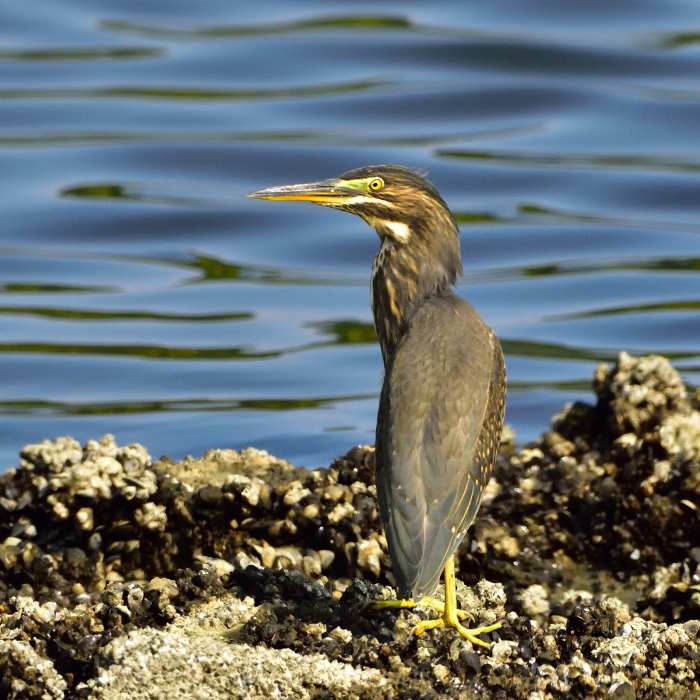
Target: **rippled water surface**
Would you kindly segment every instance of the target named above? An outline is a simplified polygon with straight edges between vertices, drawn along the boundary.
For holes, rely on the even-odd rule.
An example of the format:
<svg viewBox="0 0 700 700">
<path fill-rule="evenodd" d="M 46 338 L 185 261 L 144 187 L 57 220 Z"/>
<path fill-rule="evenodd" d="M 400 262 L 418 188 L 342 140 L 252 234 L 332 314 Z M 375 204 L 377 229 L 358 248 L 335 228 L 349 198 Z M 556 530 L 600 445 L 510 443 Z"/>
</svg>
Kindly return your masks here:
<svg viewBox="0 0 700 700">
<path fill-rule="evenodd" d="M 379 240 L 360 219 L 311 205 L 247 200 L 243 194 L 260 187 L 328 178 L 364 164 L 397 163 L 425 170 L 448 202 L 461 226 L 465 275 L 458 288 L 502 338 L 509 374 L 508 420 L 522 443 L 536 436 L 565 401 L 591 398 L 589 382 L 596 363 L 614 360 L 619 350 L 669 355 L 690 385 L 700 384 L 700 6 L 696 2 L 628 1 L 366 3 L 184 1 L 161 2 L 0 2 L 0 469 L 14 465 L 22 444 L 66 433 L 82 440 L 112 431 L 120 442 L 141 441 L 155 454 L 199 455 L 209 448 L 257 446 L 306 466 L 322 466 L 354 444 L 372 442 L 382 364 L 370 316 L 368 278 Z"/>
</svg>

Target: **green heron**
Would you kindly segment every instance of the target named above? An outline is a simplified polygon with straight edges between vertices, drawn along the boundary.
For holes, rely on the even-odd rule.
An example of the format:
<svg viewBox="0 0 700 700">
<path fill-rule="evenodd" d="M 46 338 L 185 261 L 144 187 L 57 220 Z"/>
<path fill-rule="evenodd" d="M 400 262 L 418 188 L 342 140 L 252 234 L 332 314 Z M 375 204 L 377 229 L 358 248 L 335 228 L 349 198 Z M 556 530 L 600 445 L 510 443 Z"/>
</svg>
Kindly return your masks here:
<svg viewBox="0 0 700 700">
<path fill-rule="evenodd" d="M 462 270 L 458 227 L 445 202 L 432 185 L 407 167 L 388 165 L 357 168 L 336 179 L 263 189 L 247 196 L 261 199 L 307 201 L 356 214 L 377 230 L 381 244 L 373 265 L 370 290 L 373 315 L 385 368 L 376 429 L 376 481 L 378 501 L 394 574 L 402 600 L 378 601 L 374 608 L 411 607 L 421 600 L 442 613 L 440 619 L 424 621 L 411 630 L 416 633 L 442 625 L 454 628 L 476 645 L 487 646 L 477 635 L 499 628 L 499 624 L 469 630 L 459 622 L 466 616 L 457 609 L 454 554 L 477 513 L 495 459 L 503 423 L 505 404 L 505 364 L 498 339 L 470 304 L 456 294 L 453 287 Z M 445 603 L 430 598 L 445 570 Z"/>
</svg>

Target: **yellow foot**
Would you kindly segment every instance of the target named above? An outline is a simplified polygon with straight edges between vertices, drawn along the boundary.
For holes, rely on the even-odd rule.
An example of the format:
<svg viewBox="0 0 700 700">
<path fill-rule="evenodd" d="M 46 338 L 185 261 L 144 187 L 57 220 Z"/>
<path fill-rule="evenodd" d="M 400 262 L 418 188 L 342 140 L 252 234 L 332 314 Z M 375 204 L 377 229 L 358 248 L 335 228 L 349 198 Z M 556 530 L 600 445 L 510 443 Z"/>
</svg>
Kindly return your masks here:
<svg viewBox="0 0 700 700">
<path fill-rule="evenodd" d="M 441 601 L 425 596 L 418 604 L 413 599 L 391 600 L 383 600 L 370 603 L 366 606 L 374 610 L 391 609 L 405 609 L 420 606 L 430 607 L 443 614 L 440 618 L 428 620 L 419 623 L 411 629 L 410 634 L 417 635 L 423 632 L 440 626 L 451 627 L 455 629 L 464 637 L 476 645 L 488 648 L 488 644 L 477 638 L 479 634 L 491 632 L 500 628 L 502 624 L 498 623 L 488 626 L 469 629 L 460 624 L 459 620 L 464 620 L 467 615 L 463 610 L 455 610 L 457 620 L 448 619 L 445 613 L 445 604 Z"/>
<path fill-rule="evenodd" d="M 411 630 L 410 634 L 417 635 L 423 632 L 440 626 L 451 627 L 455 629 L 465 638 L 475 645 L 487 648 L 489 645 L 478 638 L 479 634 L 488 633 L 501 628 L 502 624 L 498 623 L 488 626 L 469 629 L 460 624 L 458 620 L 447 620 L 444 615 L 437 619 L 429 620 L 419 623 Z M 462 611 L 457 611 L 462 613 L 462 618 L 464 614 Z"/>
</svg>

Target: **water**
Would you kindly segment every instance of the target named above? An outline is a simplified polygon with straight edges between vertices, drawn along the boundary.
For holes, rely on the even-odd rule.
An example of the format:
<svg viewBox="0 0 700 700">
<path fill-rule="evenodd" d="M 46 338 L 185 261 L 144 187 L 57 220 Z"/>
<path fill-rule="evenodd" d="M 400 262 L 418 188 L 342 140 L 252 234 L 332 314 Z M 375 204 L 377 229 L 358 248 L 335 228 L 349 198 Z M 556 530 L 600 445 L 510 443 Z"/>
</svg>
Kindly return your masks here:
<svg viewBox="0 0 700 700">
<path fill-rule="evenodd" d="M 176 1 L 165 3 L 0 1 L 0 437 L 0 469 L 15 465 L 22 444 L 69 433 L 82 441 L 112 431 L 120 443 L 139 440 L 156 455 L 201 455 L 207 448 L 257 446 L 308 467 L 322 466 L 354 444 L 372 442 L 382 365 L 370 318 L 368 277 L 378 238 L 360 219 L 310 205 L 247 200 L 243 194 L 262 187 L 327 178 L 364 164 L 397 163 L 426 170 L 460 222 L 465 272 L 459 288 L 502 338 L 509 374 L 508 419 L 521 443 L 536 436 L 566 401 L 591 399 L 590 376 L 599 361 L 614 361 L 619 351 L 668 354 L 690 385 L 700 384 L 700 6 L 692 2 L 541 2 L 363 3 Z"/>
</svg>

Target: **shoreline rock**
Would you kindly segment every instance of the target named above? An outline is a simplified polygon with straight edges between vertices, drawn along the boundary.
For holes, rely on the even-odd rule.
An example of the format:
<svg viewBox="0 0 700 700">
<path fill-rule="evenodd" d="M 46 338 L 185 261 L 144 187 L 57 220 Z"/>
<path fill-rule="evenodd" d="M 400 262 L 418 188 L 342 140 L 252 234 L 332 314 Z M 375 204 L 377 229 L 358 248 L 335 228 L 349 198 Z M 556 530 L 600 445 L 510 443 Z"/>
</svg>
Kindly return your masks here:
<svg viewBox="0 0 700 700">
<path fill-rule="evenodd" d="M 478 519 L 458 553 L 459 598 L 471 625 L 504 619 L 503 628 L 488 636 L 489 650 L 477 650 L 452 631 L 434 630 L 415 638 L 407 634 L 415 622 L 435 613 L 427 609 L 373 612 L 363 608 L 367 601 L 395 595 L 387 550 L 376 506 L 372 447 L 355 447 L 328 468 L 309 472 L 257 450 L 212 450 L 199 460 L 152 460 L 142 445 L 118 446 L 110 435 L 82 446 L 68 437 L 24 447 L 18 468 L 0 476 L 0 696 L 12 698 L 164 698 L 178 692 L 194 698 L 317 697 L 330 698 L 441 697 L 529 698 L 610 697 L 618 699 L 699 697 L 700 689 L 700 393 L 689 399 L 676 371 L 662 357 L 633 358 L 622 352 L 615 367 L 600 366 L 594 376 L 597 405 L 573 404 L 553 418 L 551 430 L 519 451 L 505 438 Z"/>
</svg>

